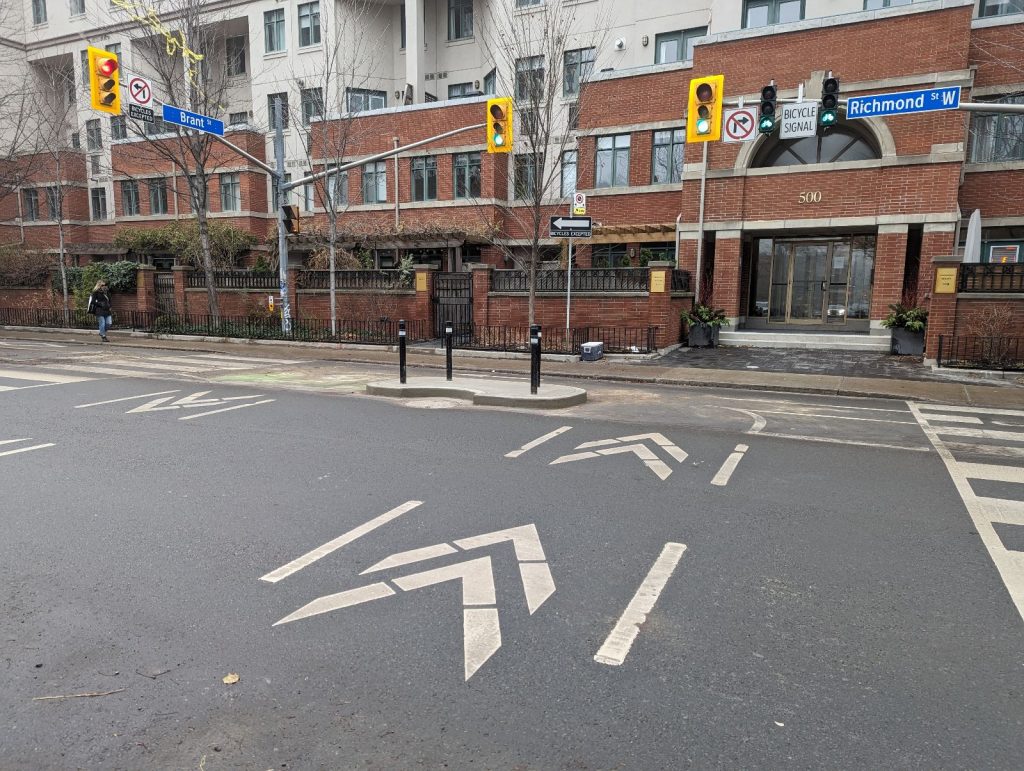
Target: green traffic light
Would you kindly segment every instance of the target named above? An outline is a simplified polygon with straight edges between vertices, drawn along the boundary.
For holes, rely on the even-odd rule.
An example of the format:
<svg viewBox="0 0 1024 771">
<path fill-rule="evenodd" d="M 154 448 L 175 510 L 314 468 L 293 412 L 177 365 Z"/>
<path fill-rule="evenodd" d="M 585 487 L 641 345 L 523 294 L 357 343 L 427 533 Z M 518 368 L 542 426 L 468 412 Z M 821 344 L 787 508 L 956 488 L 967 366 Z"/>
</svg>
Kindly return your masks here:
<svg viewBox="0 0 1024 771">
<path fill-rule="evenodd" d="M 819 124 L 822 126 L 829 127 L 834 125 L 837 121 L 837 114 L 835 110 L 824 110 L 819 117 Z"/>
<path fill-rule="evenodd" d="M 705 134 L 710 133 L 711 125 L 710 120 L 705 118 L 697 119 L 696 126 L 696 132 L 699 134 Z"/>
<path fill-rule="evenodd" d="M 504 142 L 504 135 L 495 133 L 493 137 L 492 141 L 495 146 L 503 146 Z"/>
<path fill-rule="evenodd" d="M 758 128 L 761 133 L 770 133 L 774 130 L 775 124 L 775 120 L 769 116 L 764 116 L 759 122 Z"/>
</svg>

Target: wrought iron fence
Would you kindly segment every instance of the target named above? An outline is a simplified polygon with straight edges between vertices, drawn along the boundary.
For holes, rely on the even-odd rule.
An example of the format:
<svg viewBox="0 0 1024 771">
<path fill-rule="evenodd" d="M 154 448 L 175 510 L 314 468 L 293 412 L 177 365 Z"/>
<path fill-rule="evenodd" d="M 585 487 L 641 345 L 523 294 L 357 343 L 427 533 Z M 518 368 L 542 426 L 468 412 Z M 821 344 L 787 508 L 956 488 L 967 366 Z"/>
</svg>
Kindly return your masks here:
<svg viewBox="0 0 1024 771">
<path fill-rule="evenodd" d="M 938 367 L 1000 370 L 1024 370 L 1024 337 L 968 337 L 939 335 L 936 360 Z"/>
<path fill-rule="evenodd" d="M 0 308 L 0 325 L 7 326 L 21 326 L 47 328 L 95 328 L 97 324 L 95 317 L 82 310 L 70 310 L 66 322 L 63 309 L 57 308 Z"/>
<path fill-rule="evenodd" d="M 657 351 L 656 341 L 658 327 L 580 327 L 567 330 L 563 327 L 542 328 L 541 348 L 543 353 L 551 353 L 579 355 L 582 343 L 600 341 L 604 342 L 604 350 L 608 353 L 651 353 Z M 529 352 L 529 326 L 468 325 L 457 330 L 452 342 L 455 348 L 471 350 L 485 350 L 509 352 Z"/>
<path fill-rule="evenodd" d="M 572 290 L 582 292 L 648 292 L 649 270 L 645 268 L 589 269 L 574 269 L 572 273 Z M 491 292 L 529 292 L 529 272 L 520 270 L 496 270 L 492 272 Z M 565 270 L 547 270 L 536 272 L 536 291 L 541 292 L 565 292 L 567 288 L 567 275 Z"/>
<path fill-rule="evenodd" d="M 671 279 L 671 291 L 676 292 L 690 292 L 690 274 L 687 270 L 673 269 Z"/>
<path fill-rule="evenodd" d="M 214 282 L 215 288 L 230 289 L 251 289 L 270 290 L 279 289 L 279 275 L 272 273 L 256 273 L 246 270 L 241 271 L 214 271 Z M 201 271 L 193 271 L 187 274 L 186 286 L 190 288 L 205 288 L 207 284 L 205 272 Z"/>
<path fill-rule="evenodd" d="M 958 292 L 1011 292 L 1024 293 L 1024 264 L 961 264 L 959 272 Z"/>
<path fill-rule="evenodd" d="M 413 288 L 415 274 L 409 271 L 389 270 L 343 270 L 334 272 L 336 288 L 340 290 L 409 290 Z M 330 271 L 304 270 L 297 273 L 297 287 L 301 289 L 330 289 Z"/>
</svg>

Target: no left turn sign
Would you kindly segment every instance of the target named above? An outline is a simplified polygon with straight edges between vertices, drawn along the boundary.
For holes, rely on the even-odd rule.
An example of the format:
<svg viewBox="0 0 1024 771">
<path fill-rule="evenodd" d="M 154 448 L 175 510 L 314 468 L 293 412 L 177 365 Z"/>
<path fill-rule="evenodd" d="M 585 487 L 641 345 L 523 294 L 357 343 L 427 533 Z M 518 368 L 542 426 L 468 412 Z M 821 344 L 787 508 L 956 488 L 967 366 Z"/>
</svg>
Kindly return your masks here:
<svg viewBox="0 0 1024 771">
<path fill-rule="evenodd" d="M 722 138 L 724 142 L 743 142 L 754 138 L 757 118 L 755 108 L 745 107 L 726 111 L 724 115 L 724 128 Z"/>
<path fill-rule="evenodd" d="M 142 107 L 150 107 L 153 99 L 153 91 L 151 82 L 148 80 L 139 76 L 132 76 L 128 82 L 128 96 L 130 102 Z"/>
</svg>

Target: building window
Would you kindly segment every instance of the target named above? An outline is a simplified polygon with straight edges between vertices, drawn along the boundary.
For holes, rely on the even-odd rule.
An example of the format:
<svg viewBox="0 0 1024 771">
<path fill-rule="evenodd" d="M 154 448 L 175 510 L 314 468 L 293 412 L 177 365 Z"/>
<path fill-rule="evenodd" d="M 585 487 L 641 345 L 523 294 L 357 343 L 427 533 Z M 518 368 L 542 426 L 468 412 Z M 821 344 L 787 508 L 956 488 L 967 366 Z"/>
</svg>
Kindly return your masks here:
<svg viewBox="0 0 1024 771">
<path fill-rule="evenodd" d="M 631 265 L 626 245 L 621 244 L 605 244 L 592 246 L 592 267 L 597 268 L 627 268 Z"/>
<path fill-rule="evenodd" d="M 319 44 L 321 40 L 320 13 L 320 2 L 312 2 L 298 5 L 299 41 L 300 48 Z"/>
<path fill-rule="evenodd" d="M 434 156 L 413 158 L 411 162 L 411 177 L 412 201 L 428 201 L 437 199 L 437 162 Z"/>
<path fill-rule="evenodd" d="M 154 136 L 169 132 L 161 116 L 155 116 L 153 123 L 145 123 L 146 127 L 145 131 L 148 136 Z"/>
<path fill-rule="evenodd" d="M 369 110 L 382 109 L 387 106 L 387 97 L 386 92 L 380 91 L 356 88 L 346 88 L 346 103 L 348 112 L 353 113 Z"/>
<path fill-rule="evenodd" d="M 264 33 L 265 51 L 269 53 L 286 50 L 285 27 L 285 17 L 283 8 L 264 12 Z"/>
<path fill-rule="evenodd" d="M 148 182 L 150 209 L 150 214 L 167 214 L 168 210 L 168 205 L 166 181 L 162 179 L 153 179 Z"/>
<path fill-rule="evenodd" d="M 124 115 L 110 117 L 110 122 L 111 136 L 112 140 L 123 140 L 128 138 L 126 119 Z"/>
<path fill-rule="evenodd" d="M 448 0 L 448 40 L 452 41 L 473 38 L 473 0 Z"/>
<path fill-rule="evenodd" d="M 864 5 L 864 10 L 874 10 L 911 4 L 915 0 L 865 0 Z"/>
<path fill-rule="evenodd" d="M 226 38 L 226 75 L 229 77 L 240 76 L 246 74 L 246 65 L 245 36 L 232 36 Z"/>
<path fill-rule="evenodd" d="M 248 121 L 248 114 L 245 110 L 241 112 L 237 112 L 229 113 L 229 118 L 228 123 L 233 126 L 238 125 L 245 125 Z"/>
<path fill-rule="evenodd" d="M 825 163 L 872 160 L 881 158 L 881 152 L 870 135 L 850 126 L 841 124 L 831 127 L 826 135 L 793 139 L 771 139 L 757 150 L 751 165 L 752 168 L 760 168 Z"/>
<path fill-rule="evenodd" d="M 453 159 L 454 198 L 459 199 L 478 198 L 481 193 L 481 152 L 476 152 L 454 154 Z"/>
<path fill-rule="evenodd" d="M 400 7 L 400 50 L 404 50 L 406 47 L 406 22 L 405 7 L 404 4 Z"/>
<path fill-rule="evenodd" d="M 90 86 L 90 71 L 89 67 L 88 54 L 87 50 L 82 50 L 80 53 L 80 59 L 83 81 L 83 85 Z"/>
<path fill-rule="evenodd" d="M 276 129 L 276 122 L 275 103 L 277 99 L 281 99 L 282 119 L 282 129 L 288 129 L 289 125 L 289 117 L 288 92 L 277 93 L 269 94 L 267 98 L 268 106 L 268 125 L 272 131 Z"/>
<path fill-rule="evenodd" d="M 47 187 L 45 190 L 48 213 L 48 219 L 57 221 L 61 219 L 61 199 L 59 187 Z"/>
<path fill-rule="evenodd" d="M 72 132 L 71 137 L 71 144 L 73 149 L 80 149 L 81 145 L 79 132 Z"/>
<path fill-rule="evenodd" d="M 387 202 L 386 181 L 386 161 L 381 161 L 367 164 L 362 167 L 362 190 L 364 203 L 383 203 Z"/>
<path fill-rule="evenodd" d="M 655 63 L 659 64 L 693 60 L 694 46 L 696 40 L 707 35 L 707 27 L 699 27 L 690 29 L 658 34 L 655 39 Z"/>
<path fill-rule="evenodd" d="M 612 136 L 598 137 L 595 170 L 595 187 L 620 187 L 629 185 L 629 165 L 630 143 L 631 138 L 629 134 L 623 134 Z"/>
<path fill-rule="evenodd" d="M 544 64 L 544 55 L 516 59 L 516 98 L 538 102 L 542 100 L 544 91 L 544 79 L 545 75 Z"/>
<path fill-rule="evenodd" d="M 103 148 L 102 140 L 100 119 L 86 120 L 87 150 L 92 151 L 99 150 Z"/>
<path fill-rule="evenodd" d="M 975 163 L 982 163 L 1016 161 L 1024 160 L 1024 114 L 1000 113 L 974 113 L 971 118 L 971 145 L 970 162 Z M 1006 96 L 999 99 L 1001 103 L 1024 104 L 1024 96 Z"/>
<path fill-rule="evenodd" d="M 487 95 L 496 95 L 496 69 L 493 69 L 485 75 L 483 79 L 483 93 Z"/>
<path fill-rule="evenodd" d="M 744 11 L 744 28 L 750 28 L 798 21 L 804 19 L 804 0 L 746 0 Z"/>
<path fill-rule="evenodd" d="M 475 92 L 472 81 L 464 83 L 452 84 L 448 86 L 448 99 L 454 99 L 466 97 L 473 95 Z"/>
<path fill-rule="evenodd" d="M 348 171 L 344 171 L 330 176 L 325 179 L 326 190 L 330 203 L 336 208 L 347 206 L 349 202 L 348 187 Z M 330 164 L 328 168 L 336 167 L 338 164 Z"/>
<path fill-rule="evenodd" d="M 543 182 L 543 175 L 544 155 L 540 153 L 517 154 L 514 159 L 514 198 L 521 200 L 535 199 Z"/>
<path fill-rule="evenodd" d="M 221 198 L 221 211 L 241 211 L 241 203 L 240 175 L 237 173 L 222 173 L 219 175 Z"/>
<path fill-rule="evenodd" d="M 47 12 L 45 0 L 32 0 L 32 16 L 34 25 L 41 25 L 47 21 Z"/>
<path fill-rule="evenodd" d="M 91 219 L 95 221 L 107 220 L 106 193 L 105 188 L 90 188 Z"/>
<path fill-rule="evenodd" d="M 90 172 L 92 175 L 96 175 L 100 174 L 100 167 L 101 155 L 91 155 L 90 158 Z"/>
<path fill-rule="evenodd" d="M 521 8 L 528 7 L 541 4 L 542 0 L 516 0 L 516 7 Z"/>
<path fill-rule="evenodd" d="M 38 191 L 33 188 L 27 188 L 23 190 L 23 219 L 26 221 L 35 221 L 39 219 L 39 212 Z"/>
<path fill-rule="evenodd" d="M 70 0 L 70 16 L 74 17 L 75 16 L 84 15 L 85 11 L 85 0 Z"/>
<path fill-rule="evenodd" d="M 591 47 L 564 52 L 563 95 L 568 97 L 578 95 L 582 83 L 588 79 L 593 70 L 595 53 L 595 49 Z"/>
<path fill-rule="evenodd" d="M 121 43 L 109 43 L 105 45 L 104 49 L 115 55 L 120 61 L 121 57 Z M 125 62 L 121 61 L 121 65 L 123 66 Z"/>
<path fill-rule="evenodd" d="M 979 15 L 982 17 L 990 17 L 1024 13 L 1024 0 L 981 0 Z"/>
<path fill-rule="evenodd" d="M 310 89 L 302 89 L 300 93 L 303 125 L 309 125 L 314 118 L 323 118 L 324 114 L 324 102 L 322 88 L 312 88 Z"/>
<path fill-rule="evenodd" d="M 137 181 L 131 180 L 123 180 L 121 183 L 122 211 L 124 216 L 136 216 L 140 214 L 139 190 Z"/>
<path fill-rule="evenodd" d="M 683 152 L 685 144 L 685 130 L 680 129 L 667 131 L 655 131 L 653 139 L 652 178 L 652 183 L 672 183 L 681 181 L 683 163 Z"/>
<path fill-rule="evenodd" d="M 561 196 L 564 197 L 572 196 L 576 191 L 578 158 L 578 152 L 574 150 L 562 152 L 561 167 Z"/>
</svg>

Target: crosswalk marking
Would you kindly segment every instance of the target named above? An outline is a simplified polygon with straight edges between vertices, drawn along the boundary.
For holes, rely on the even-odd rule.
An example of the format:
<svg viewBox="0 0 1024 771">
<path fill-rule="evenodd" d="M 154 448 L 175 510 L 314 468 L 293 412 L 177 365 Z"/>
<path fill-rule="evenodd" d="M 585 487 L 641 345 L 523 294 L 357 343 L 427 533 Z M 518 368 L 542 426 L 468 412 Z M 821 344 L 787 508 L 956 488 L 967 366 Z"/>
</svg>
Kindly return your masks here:
<svg viewBox="0 0 1024 771">
<path fill-rule="evenodd" d="M 968 406 L 954 406 L 926 404 L 916 404 L 912 408 L 912 412 L 915 408 L 924 416 L 929 419 L 933 416 L 933 411 L 941 410 L 941 413 L 934 413 L 935 415 L 953 413 L 967 413 L 1024 417 L 1024 411 L 1011 409 Z"/>
<path fill-rule="evenodd" d="M 993 464 L 971 463 L 960 462 L 959 465 L 964 475 L 969 478 L 990 481 L 1013 483 L 1024 483 L 1024 467 Z"/>
<path fill-rule="evenodd" d="M 23 380 L 52 383 L 56 384 L 82 382 L 90 379 L 88 378 L 39 371 L 35 370 L 5 370 L 0 370 L 0 379 L 6 379 Z"/>
</svg>

